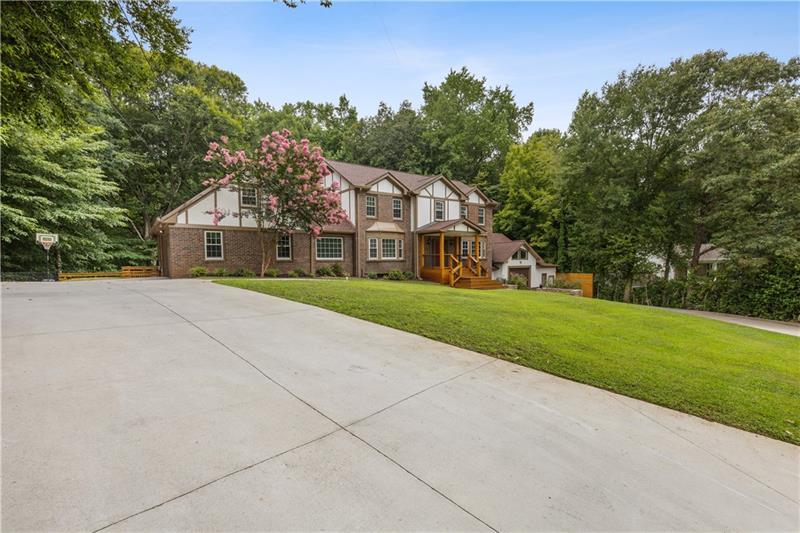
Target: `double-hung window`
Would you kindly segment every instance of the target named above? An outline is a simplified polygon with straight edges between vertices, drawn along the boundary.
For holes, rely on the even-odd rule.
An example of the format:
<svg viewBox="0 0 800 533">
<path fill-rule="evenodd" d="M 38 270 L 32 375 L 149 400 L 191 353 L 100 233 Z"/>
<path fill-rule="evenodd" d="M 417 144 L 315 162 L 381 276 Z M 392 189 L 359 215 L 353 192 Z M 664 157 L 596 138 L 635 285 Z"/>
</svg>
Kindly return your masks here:
<svg viewBox="0 0 800 533">
<path fill-rule="evenodd" d="M 461 256 L 466 258 L 469 254 L 470 246 L 470 241 L 465 239 L 461 241 Z"/>
<path fill-rule="evenodd" d="M 378 238 L 368 238 L 368 259 L 374 260 L 378 259 Z"/>
<path fill-rule="evenodd" d="M 316 241 L 316 258 L 319 260 L 343 260 L 343 239 L 340 237 L 319 237 Z"/>
<path fill-rule="evenodd" d="M 242 186 L 240 190 L 241 196 L 241 207 L 257 207 L 257 193 L 255 187 Z"/>
<path fill-rule="evenodd" d="M 460 216 L 463 220 L 468 218 L 468 206 L 464 204 L 460 204 Z"/>
<path fill-rule="evenodd" d="M 482 241 L 479 241 L 479 258 L 484 259 L 486 256 L 486 250 L 485 241 L 480 240 Z"/>
<path fill-rule="evenodd" d="M 485 225 L 485 208 L 481 207 L 479 208 L 478 209 L 478 224 L 481 225 Z"/>
<path fill-rule="evenodd" d="M 382 259 L 397 259 L 397 247 L 395 239 L 381 239 L 381 247 Z"/>
<path fill-rule="evenodd" d="M 365 197 L 366 216 L 371 218 L 377 217 L 377 197 L 375 196 L 369 195 Z"/>
<path fill-rule="evenodd" d="M 444 221 L 445 206 L 444 201 L 436 200 L 434 203 L 434 221 Z"/>
<path fill-rule="evenodd" d="M 279 237 L 276 244 L 276 256 L 278 260 L 291 260 L 292 256 L 292 236 L 288 234 L 284 234 Z"/>
<path fill-rule="evenodd" d="M 222 232 L 218 231 L 204 231 L 205 247 L 205 260 L 223 260 L 223 243 Z"/>
<path fill-rule="evenodd" d="M 403 259 L 404 247 L 404 243 L 403 239 L 398 239 L 397 242 L 397 258 L 399 259 Z"/>
<path fill-rule="evenodd" d="M 401 220 L 403 216 L 402 209 L 402 198 L 392 198 L 393 215 L 393 219 L 397 220 Z"/>
</svg>

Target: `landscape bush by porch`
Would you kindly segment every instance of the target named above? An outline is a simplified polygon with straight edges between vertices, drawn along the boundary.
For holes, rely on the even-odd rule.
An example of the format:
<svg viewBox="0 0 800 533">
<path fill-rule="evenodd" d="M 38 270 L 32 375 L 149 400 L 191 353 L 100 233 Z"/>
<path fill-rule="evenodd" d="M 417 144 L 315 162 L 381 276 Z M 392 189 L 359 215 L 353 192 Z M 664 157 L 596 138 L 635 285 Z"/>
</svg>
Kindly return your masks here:
<svg viewBox="0 0 800 533">
<path fill-rule="evenodd" d="M 797 364 L 800 342 L 799 338 L 651 308 L 536 291 L 465 291 L 428 283 L 387 283 L 353 279 L 323 283 L 304 282 L 288 283 L 240 280 L 226 280 L 218 282 L 311 304 L 507 360 L 536 369 L 792 443 L 800 444 L 800 368 Z"/>
</svg>

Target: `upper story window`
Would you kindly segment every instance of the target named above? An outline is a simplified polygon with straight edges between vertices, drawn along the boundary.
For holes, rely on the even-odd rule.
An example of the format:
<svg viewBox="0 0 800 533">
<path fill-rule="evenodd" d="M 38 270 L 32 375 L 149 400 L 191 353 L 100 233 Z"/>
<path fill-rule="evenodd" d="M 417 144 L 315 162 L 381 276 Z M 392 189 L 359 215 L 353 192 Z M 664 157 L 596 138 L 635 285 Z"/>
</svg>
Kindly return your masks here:
<svg viewBox="0 0 800 533">
<path fill-rule="evenodd" d="M 463 220 L 468 218 L 468 206 L 464 204 L 460 204 L 460 216 Z"/>
<path fill-rule="evenodd" d="M 402 198 L 393 198 L 392 200 L 393 214 L 393 218 L 397 220 L 401 220 L 403 216 L 402 209 Z"/>
<path fill-rule="evenodd" d="M 204 231 L 205 247 L 205 260 L 219 260 L 223 259 L 223 240 L 221 231 Z"/>
<path fill-rule="evenodd" d="M 278 260 L 290 260 L 292 256 L 292 239 L 291 235 L 286 234 L 279 237 L 276 244 L 276 256 Z"/>
<path fill-rule="evenodd" d="M 257 193 L 255 187 L 241 187 L 241 207 L 257 207 Z"/>
<path fill-rule="evenodd" d="M 434 203 L 434 221 L 444 221 L 445 206 L 444 201 L 436 200 Z"/>
<path fill-rule="evenodd" d="M 340 237 L 319 237 L 316 241 L 316 258 L 319 260 L 343 260 L 343 239 Z"/>
<path fill-rule="evenodd" d="M 366 217 L 377 217 L 377 196 L 368 195 L 365 200 L 366 212 Z"/>
<path fill-rule="evenodd" d="M 527 259 L 528 255 L 527 250 L 523 249 L 519 250 L 513 254 L 512 258 L 516 260 L 523 260 Z"/>
<path fill-rule="evenodd" d="M 485 208 L 479 206 L 478 211 L 478 224 L 481 225 L 485 225 Z"/>
</svg>

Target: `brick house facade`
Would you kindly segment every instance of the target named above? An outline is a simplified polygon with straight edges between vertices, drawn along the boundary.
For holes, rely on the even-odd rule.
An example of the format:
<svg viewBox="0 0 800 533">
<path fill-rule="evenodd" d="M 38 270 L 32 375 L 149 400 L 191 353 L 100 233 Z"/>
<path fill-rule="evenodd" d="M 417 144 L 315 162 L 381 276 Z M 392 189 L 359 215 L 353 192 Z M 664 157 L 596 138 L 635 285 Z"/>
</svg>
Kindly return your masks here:
<svg viewBox="0 0 800 533">
<path fill-rule="evenodd" d="M 373 273 L 384 274 L 392 270 L 411 272 L 417 277 L 442 282 L 458 277 L 491 279 L 493 202 L 476 188 L 442 176 L 427 176 L 327 160 L 331 174 L 325 178 L 328 186 L 335 180 L 340 184 L 343 209 L 348 213 L 348 220 L 338 225 L 325 227 L 319 237 L 297 232 L 283 239 L 274 252 L 272 267 L 285 274 L 297 268 L 311 274 L 324 265 L 339 264 L 347 274 L 360 277 Z M 152 233 L 158 240 L 159 265 L 163 276 L 187 277 L 192 267 L 202 266 L 210 270 L 224 268 L 229 271 L 245 268 L 258 272 L 261 267 L 261 244 L 259 234 L 246 202 L 256 195 L 251 191 L 212 186 L 157 220 Z M 216 225 L 212 224 L 210 211 L 214 209 L 222 210 L 226 216 Z"/>
</svg>

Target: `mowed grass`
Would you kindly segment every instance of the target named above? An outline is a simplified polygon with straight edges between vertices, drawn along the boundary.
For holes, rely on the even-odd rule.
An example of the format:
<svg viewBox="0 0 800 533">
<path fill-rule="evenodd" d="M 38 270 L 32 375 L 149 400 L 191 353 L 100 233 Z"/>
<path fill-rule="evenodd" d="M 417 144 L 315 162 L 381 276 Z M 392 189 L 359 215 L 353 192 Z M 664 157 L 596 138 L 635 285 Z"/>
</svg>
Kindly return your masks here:
<svg viewBox="0 0 800 533">
<path fill-rule="evenodd" d="M 800 445 L 800 338 L 646 307 L 540 292 L 459 290 L 430 283 L 359 280 L 226 280 L 217 282 L 313 305 L 493 356 L 570 379 Z"/>
</svg>

